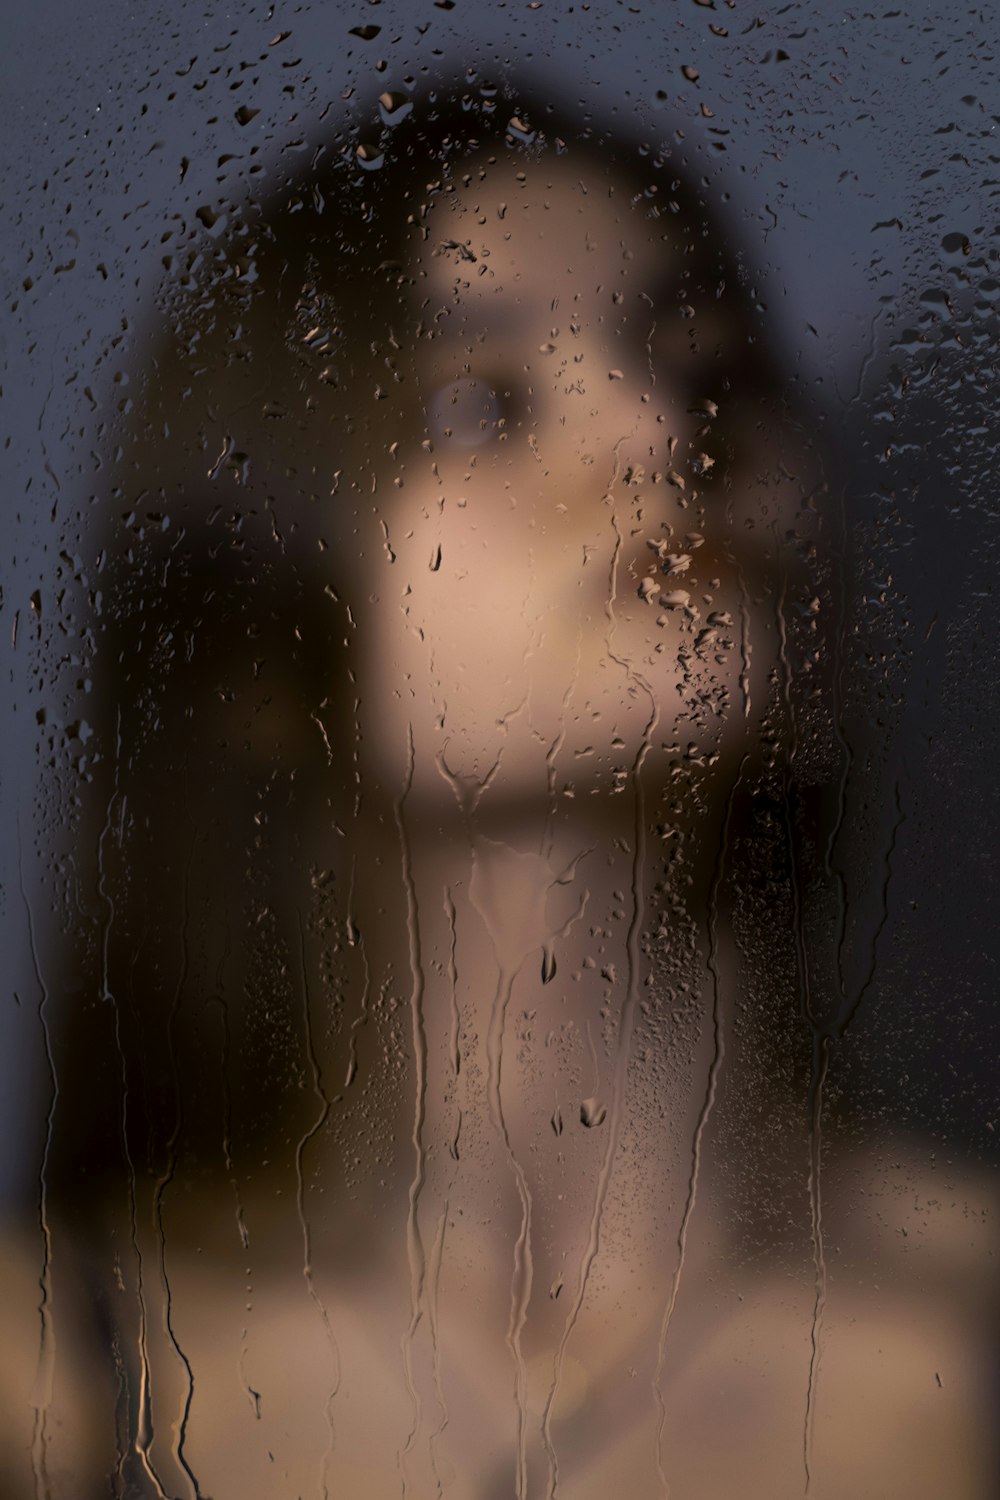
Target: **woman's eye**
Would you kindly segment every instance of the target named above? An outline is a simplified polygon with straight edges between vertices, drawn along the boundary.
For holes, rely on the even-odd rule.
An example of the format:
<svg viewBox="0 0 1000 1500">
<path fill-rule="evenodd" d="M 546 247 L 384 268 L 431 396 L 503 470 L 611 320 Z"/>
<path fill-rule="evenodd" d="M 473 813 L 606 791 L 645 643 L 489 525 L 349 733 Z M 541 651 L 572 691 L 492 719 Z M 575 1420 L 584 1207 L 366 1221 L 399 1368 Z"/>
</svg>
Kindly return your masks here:
<svg viewBox="0 0 1000 1500">
<path fill-rule="evenodd" d="M 511 394 L 501 386 L 480 379 L 464 377 L 440 386 L 427 403 L 426 414 L 428 429 L 433 438 L 465 448 L 477 448 L 498 436 L 508 421 L 512 405 Z"/>
</svg>

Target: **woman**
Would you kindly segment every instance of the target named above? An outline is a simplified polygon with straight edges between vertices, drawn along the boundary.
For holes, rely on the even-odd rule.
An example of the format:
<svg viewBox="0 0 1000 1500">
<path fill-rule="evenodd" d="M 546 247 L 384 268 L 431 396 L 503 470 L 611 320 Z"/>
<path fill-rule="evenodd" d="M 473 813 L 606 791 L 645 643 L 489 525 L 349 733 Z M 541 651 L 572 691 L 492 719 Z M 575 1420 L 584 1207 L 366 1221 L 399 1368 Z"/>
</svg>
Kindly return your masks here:
<svg viewBox="0 0 1000 1500">
<path fill-rule="evenodd" d="M 748 272 L 676 156 L 574 121 L 540 100 L 473 84 L 461 98 L 383 94 L 373 130 L 326 140 L 305 173 L 238 207 L 206 206 L 191 254 L 180 253 L 117 477 L 104 616 L 104 787 L 95 832 L 100 900 L 81 971 L 93 1000 L 64 1017 L 78 1065 L 64 1071 L 53 1141 L 52 1202 L 73 1216 L 74 1274 L 96 1311 L 64 1352 L 63 1409 L 42 1381 L 32 1437 L 36 1466 L 113 1479 L 120 1494 L 543 1495 L 793 1493 L 813 1474 L 816 1494 L 886 1493 L 877 1449 L 858 1480 L 844 1436 L 864 1426 L 841 1381 L 824 1419 L 817 1353 L 825 1297 L 817 1104 L 823 1051 L 845 1007 L 822 966 L 824 790 L 836 773 L 824 686 L 829 676 L 818 419 L 780 378 Z M 955 1478 L 957 1438 L 933 1409 L 923 1423 Z M 906 1492 L 939 1478 L 920 1444 Z"/>
</svg>

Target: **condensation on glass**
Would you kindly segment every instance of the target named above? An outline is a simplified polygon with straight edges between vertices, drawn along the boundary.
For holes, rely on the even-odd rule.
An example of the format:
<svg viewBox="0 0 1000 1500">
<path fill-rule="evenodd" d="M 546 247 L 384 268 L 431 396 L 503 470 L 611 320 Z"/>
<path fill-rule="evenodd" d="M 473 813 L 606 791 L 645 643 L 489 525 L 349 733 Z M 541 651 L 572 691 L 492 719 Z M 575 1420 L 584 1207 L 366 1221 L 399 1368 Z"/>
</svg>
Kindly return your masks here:
<svg viewBox="0 0 1000 1500">
<path fill-rule="evenodd" d="M 5 1494 L 57 1497 L 499 1497 L 989 1496 L 997 1476 L 991 1417 L 994 1227 L 990 873 L 995 650 L 987 633 L 993 535 L 985 429 L 996 322 L 995 249 L 970 189 L 990 132 L 988 105 L 958 91 L 933 129 L 965 141 L 967 175 L 952 178 L 906 80 L 900 119 L 921 132 L 926 159 L 894 128 L 895 199 L 857 96 L 905 75 L 886 49 L 932 57 L 934 32 L 893 15 L 853 31 L 704 0 L 678 10 L 676 37 L 643 13 L 492 6 L 476 21 L 441 2 L 422 17 L 388 5 L 197 23 L 132 51 L 109 137 L 95 114 L 13 226 L 11 493 L 20 497 L 3 600 L 10 667 L 5 1110 L 1 1468 Z"/>
</svg>

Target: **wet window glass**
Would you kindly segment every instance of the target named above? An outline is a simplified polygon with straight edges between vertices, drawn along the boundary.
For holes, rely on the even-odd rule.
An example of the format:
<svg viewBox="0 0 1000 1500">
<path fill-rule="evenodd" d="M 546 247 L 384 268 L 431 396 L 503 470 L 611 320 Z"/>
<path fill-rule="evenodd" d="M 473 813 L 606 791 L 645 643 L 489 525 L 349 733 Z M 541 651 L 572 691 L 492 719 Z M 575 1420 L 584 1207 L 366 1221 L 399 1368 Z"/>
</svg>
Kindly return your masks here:
<svg viewBox="0 0 1000 1500">
<path fill-rule="evenodd" d="M 914 7 L 859 14 L 693 0 L 672 7 L 371 2 L 136 11 L 116 2 L 85 27 L 62 0 L 46 0 L 11 23 L 4 203 L 4 932 L 0 1477 L 4 1494 L 47 1500 L 247 1500 L 293 1496 L 479 1500 L 891 1496 L 984 1500 L 996 1491 L 996 748 L 993 427 L 999 257 L 991 211 L 1000 102 L 983 18 Z"/>
</svg>

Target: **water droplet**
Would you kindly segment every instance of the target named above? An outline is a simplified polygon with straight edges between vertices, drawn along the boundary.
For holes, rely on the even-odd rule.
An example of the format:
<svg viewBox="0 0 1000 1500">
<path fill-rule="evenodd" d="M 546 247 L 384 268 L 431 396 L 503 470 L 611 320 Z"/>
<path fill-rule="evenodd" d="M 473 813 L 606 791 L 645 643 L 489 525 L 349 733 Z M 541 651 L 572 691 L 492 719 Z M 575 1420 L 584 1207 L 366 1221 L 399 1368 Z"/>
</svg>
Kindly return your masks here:
<svg viewBox="0 0 1000 1500">
<path fill-rule="evenodd" d="M 412 112 L 413 104 L 406 94 L 390 90 L 382 93 L 379 98 L 380 111 L 383 122 L 388 125 L 398 124 Z"/>
<path fill-rule="evenodd" d="M 942 239 L 941 247 L 947 254 L 967 256 L 972 249 L 968 238 L 964 233 L 958 232 L 947 233 Z"/>
<path fill-rule="evenodd" d="M 356 157 L 362 167 L 368 170 L 377 170 L 383 164 L 384 154 L 378 147 L 367 143 L 360 143 L 356 149 Z"/>
<path fill-rule="evenodd" d="M 511 134 L 526 144 L 530 144 L 535 140 L 536 132 L 524 121 L 520 117 L 515 115 L 508 121 L 508 129 Z"/>
<path fill-rule="evenodd" d="M 203 205 L 197 209 L 195 216 L 202 225 L 209 231 L 213 230 L 220 221 L 224 228 L 224 217 L 207 205 Z"/>
</svg>

